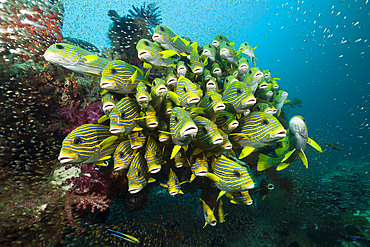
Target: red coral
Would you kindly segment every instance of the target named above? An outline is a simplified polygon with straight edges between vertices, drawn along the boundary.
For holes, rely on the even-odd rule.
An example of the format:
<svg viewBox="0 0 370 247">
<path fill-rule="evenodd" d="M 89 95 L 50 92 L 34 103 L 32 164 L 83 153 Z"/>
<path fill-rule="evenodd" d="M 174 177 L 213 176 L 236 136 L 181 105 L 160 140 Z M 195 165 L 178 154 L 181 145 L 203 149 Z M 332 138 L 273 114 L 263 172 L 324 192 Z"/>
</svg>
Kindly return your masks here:
<svg viewBox="0 0 370 247">
<path fill-rule="evenodd" d="M 109 203 L 112 201 L 109 199 L 107 199 L 107 195 L 103 195 L 97 194 L 95 192 L 91 194 L 88 193 L 84 194 L 78 194 L 72 193 L 67 195 L 65 202 L 66 217 L 69 221 L 70 223 L 74 223 L 74 219 L 72 213 L 72 205 L 75 204 L 77 209 L 86 209 L 90 204 L 91 208 L 91 212 L 93 212 L 94 213 L 96 209 L 100 209 L 100 211 L 104 211 L 108 209 L 109 207 Z"/>
</svg>

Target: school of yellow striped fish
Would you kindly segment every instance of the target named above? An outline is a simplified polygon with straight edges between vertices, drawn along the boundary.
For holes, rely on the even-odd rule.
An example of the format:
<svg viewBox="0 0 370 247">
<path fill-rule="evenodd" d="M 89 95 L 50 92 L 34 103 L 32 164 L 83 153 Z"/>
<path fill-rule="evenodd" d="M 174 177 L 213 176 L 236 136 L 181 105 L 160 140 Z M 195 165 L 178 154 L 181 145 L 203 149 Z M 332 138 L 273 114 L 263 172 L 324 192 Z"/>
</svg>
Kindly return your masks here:
<svg viewBox="0 0 370 247">
<path fill-rule="evenodd" d="M 114 164 L 113 172 L 117 173 L 127 170 L 128 188 L 130 193 L 137 193 L 149 183 L 156 181 L 150 175 L 163 171 L 162 166 L 170 162 L 168 183 L 160 183 L 173 196 L 183 193 L 179 186 L 185 182 L 192 182 L 197 176 L 209 178 L 220 191 L 218 198 L 220 202 L 217 210 L 220 222 L 224 221 L 221 198 L 224 194 L 233 204 L 252 205 L 252 199 L 247 191 L 256 187 L 256 181 L 250 168 L 244 164 L 240 160 L 268 145 L 279 143 L 275 157 L 259 154 L 257 170 L 262 171 L 274 167 L 281 171 L 300 158 L 308 169 L 308 162 L 304 152 L 307 143 L 321 152 L 319 145 L 309 138 L 304 118 L 296 115 L 290 121 L 287 131 L 277 118 L 287 100 L 288 93 L 279 88 L 279 78 L 273 78 L 267 67 L 263 70 L 257 67 L 256 48 L 247 42 L 243 42 L 239 49 L 223 35 L 219 34 L 208 44 L 201 46 L 177 34 L 168 26 L 160 25 L 153 30 L 152 40 L 142 39 L 136 45 L 138 57 L 143 63 L 143 67 L 139 68 L 124 61 L 110 61 L 79 47 L 64 43 L 57 43 L 48 48 L 44 55 L 47 61 L 76 73 L 84 75 L 100 77 L 100 84 L 104 115 L 100 119 L 98 124 L 87 124 L 77 127 L 64 139 L 58 160 L 63 164 L 92 163 L 106 167 L 112 160 Z M 204 227 L 208 224 L 214 226 L 217 222 L 213 210 L 201 198 L 197 213 L 197 224 Z M 182 167 L 190 167 L 192 174 L 188 181 L 180 182 L 176 175 L 176 169 Z M 152 70 L 163 76 L 148 80 Z M 109 126 L 101 124 L 109 120 Z"/>
</svg>

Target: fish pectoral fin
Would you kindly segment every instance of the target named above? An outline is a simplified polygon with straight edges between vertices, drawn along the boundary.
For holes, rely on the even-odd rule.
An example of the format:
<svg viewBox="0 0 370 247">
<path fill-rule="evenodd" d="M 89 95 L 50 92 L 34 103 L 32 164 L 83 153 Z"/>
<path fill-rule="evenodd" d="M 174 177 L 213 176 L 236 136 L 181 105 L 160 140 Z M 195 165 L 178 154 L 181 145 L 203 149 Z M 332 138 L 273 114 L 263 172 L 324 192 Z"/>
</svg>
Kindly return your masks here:
<svg viewBox="0 0 370 247">
<path fill-rule="evenodd" d="M 263 195 L 262 198 L 263 201 L 265 199 L 267 195 Z"/>
<path fill-rule="evenodd" d="M 192 173 L 192 174 L 189 181 L 191 183 L 196 177 L 196 175 Z"/>
<path fill-rule="evenodd" d="M 130 65 L 136 69 L 136 72 L 137 70 L 142 77 L 144 75 L 142 70 L 138 67 L 133 65 Z"/>
<path fill-rule="evenodd" d="M 193 152 L 192 156 L 193 155 L 196 155 L 201 153 L 202 151 L 203 153 L 203 149 L 200 148 L 196 148 Z"/>
<path fill-rule="evenodd" d="M 148 79 L 150 72 L 151 69 L 149 68 L 146 73 L 144 77 Z M 148 84 L 148 85 L 152 86 L 149 84 Z"/>
<path fill-rule="evenodd" d="M 271 157 L 268 156 L 263 154 L 259 154 L 259 157 L 257 165 L 257 171 L 263 171 L 275 165 L 274 163 L 270 162 L 271 158 Z"/>
<path fill-rule="evenodd" d="M 207 66 L 208 64 L 208 58 L 207 56 L 203 62 L 204 66 Z"/>
<path fill-rule="evenodd" d="M 106 115 L 103 115 L 98 121 L 99 124 L 104 122 L 105 121 L 109 119 L 110 118 Z"/>
<path fill-rule="evenodd" d="M 178 95 L 174 92 L 168 90 L 167 93 L 168 98 L 170 98 L 172 102 L 176 104 L 176 105 L 180 105 L 180 101 Z"/>
<path fill-rule="evenodd" d="M 296 149 L 292 149 L 294 150 L 289 151 L 285 154 L 283 159 L 280 161 L 282 162 L 286 161 L 294 152 L 295 150 L 296 152 Z"/>
<path fill-rule="evenodd" d="M 96 55 L 89 55 L 81 57 L 83 58 L 84 63 L 92 63 L 99 59 L 100 58 Z"/>
<path fill-rule="evenodd" d="M 289 148 L 287 145 L 287 147 L 277 148 L 275 151 L 276 155 L 279 156 L 283 155 L 285 151 L 286 153 Z"/>
<path fill-rule="evenodd" d="M 137 75 L 137 73 L 138 73 L 136 69 L 135 71 L 131 77 L 128 79 L 130 80 L 133 85 L 136 79 Z"/>
<path fill-rule="evenodd" d="M 276 114 L 277 114 L 278 118 L 279 117 L 281 113 L 281 109 L 279 109 Z"/>
<path fill-rule="evenodd" d="M 321 147 L 313 140 L 310 138 L 308 138 L 308 142 L 307 143 L 312 147 L 318 151 L 322 153 L 323 152 Z"/>
<path fill-rule="evenodd" d="M 178 190 L 178 194 L 183 194 L 185 193 L 180 190 Z"/>
<path fill-rule="evenodd" d="M 240 154 L 238 159 L 241 159 L 248 156 L 250 154 L 255 150 L 255 148 L 246 146 L 246 147 L 243 148 Z"/>
<path fill-rule="evenodd" d="M 148 181 L 148 183 L 152 183 L 156 181 L 154 178 L 150 177 Z"/>
<path fill-rule="evenodd" d="M 172 151 L 170 159 L 173 159 L 179 151 L 181 148 L 181 146 L 179 145 L 175 145 Z"/>
<path fill-rule="evenodd" d="M 280 171 L 288 167 L 291 163 L 280 163 L 277 168 L 277 169 L 275 170 Z"/>
<path fill-rule="evenodd" d="M 109 147 L 118 139 L 118 136 L 116 135 L 111 135 L 113 136 L 108 137 L 105 139 L 99 144 L 98 145 L 98 149 L 99 147 L 100 151 Z"/>
<path fill-rule="evenodd" d="M 243 51 L 244 50 L 239 50 L 236 52 L 236 57 L 237 55 L 240 59 L 240 55 Z"/>
<path fill-rule="evenodd" d="M 220 178 L 216 175 L 212 173 L 208 172 L 205 174 L 205 178 L 206 177 L 213 181 L 217 183 L 218 182 L 222 182 L 222 179 Z"/>
<path fill-rule="evenodd" d="M 160 186 L 167 188 L 168 188 L 168 185 L 163 183 L 160 183 Z"/>
<path fill-rule="evenodd" d="M 234 200 L 230 200 L 230 203 L 235 204 L 237 204 Z"/>
<path fill-rule="evenodd" d="M 216 201 L 220 199 L 226 192 L 227 191 L 223 191 L 221 190 L 218 196 Z"/>
<path fill-rule="evenodd" d="M 285 100 L 284 104 L 290 103 L 292 101 L 288 100 Z"/>
<path fill-rule="evenodd" d="M 95 165 L 102 166 L 106 166 L 105 161 L 98 161 L 94 162 Z"/>
<path fill-rule="evenodd" d="M 299 150 L 299 156 L 307 169 L 308 169 L 308 161 L 306 156 L 304 152 L 302 151 L 304 150 Z"/>
<path fill-rule="evenodd" d="M 176 55 L 180 56 L 181 55 L 177 52 L 173 50 L 165 50 L 160 52 L 159 52 L 162 56 L 162 58 L 169 58 L 175 55 Z"/>
<path fill-rule="evenodd" d="M 190 109 L 191 114 L 192 113 L 201 114 L 205 114 L 204 109 L 206 108 L 198 107 L 193 107 L 191 108 Z"/>
<path fill-rule="evenodd" d="M 151 69 L 153 66 L 151 64 L 144 62 L 143 64 L 143 68 L 147 69 Z"/>
<path fill-rule="evenodd" d="M 132 130 L 133 132 L 137 131 L 141 131 L 144 130 L 140 127 L 136 127 Z"/>
</svg>

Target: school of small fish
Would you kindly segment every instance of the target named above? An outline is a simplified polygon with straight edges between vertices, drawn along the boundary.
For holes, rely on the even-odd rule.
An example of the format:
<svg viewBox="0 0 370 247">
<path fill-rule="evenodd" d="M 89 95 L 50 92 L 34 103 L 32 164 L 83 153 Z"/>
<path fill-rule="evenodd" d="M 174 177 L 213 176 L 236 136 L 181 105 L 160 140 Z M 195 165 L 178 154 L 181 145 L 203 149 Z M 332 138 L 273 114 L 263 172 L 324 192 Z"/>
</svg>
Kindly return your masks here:
<svg viewBox="0 0 370 247">
<path fill-rule="evenodd" d="M 105 115 L 100 118 L 99 123 L 109 121 L 109 126 L 98 124 L 85 124 L 76 128 L 64 139 L 58 160 L 63 164 L 88 163 L 105 166 L 113 160 L 115 173 L 127 169 L 128 189 L 130 193 L 137 193 L 149 183 L 155 181 L 151 174 L 162 172 L 162 166 L 171 161 L 167 183 L 160 183 L 173 196 L 183 193 L 180 188 L 181 183 L 192 182 L 197 176 L 209 178 L 220 191 L 218 196 L 219 204 L 218 209 L 219 223 L 224 221 L 221 197 L 225 194 L 233 204 L 252 205 L 252 199 L 247 191 L 256 187 L 256 180 L 248 166 L 243 165 L 239 160 L 261 148 L 278 142 L 282 148 L 276 149 L 276 157 L 260 154 L 257 169 L 263 171 L 275 166 L 278 171 L 283 170 L 300 157 L 307 169 L 308 162 L 304 152 L 307 143 L 322 153 L 318 144 L 308 137 L 307 128 L 303 116 L 294 116 L 289 123 L 289 129 L 285 130 L 278 118 L 289 94 L 281 89 L 278 84 L 279 78 L 273 78 L 269 69 L 260 70 L 256 65 L 255 49 L 247 42 L 243 42 L 239 49 L 223 35 L 216 35 L 212 42 L 201 47 L 176 33 L 166 26 L 160 25 L 153 30 L 152 40 L 142 39 L 136 45 L 138 57 L 143 63 L 143 67 L 139 68 L 124 61 L 112 61 L 102 58 L 91 52 L 70 44 L 58 43 L 49 47 L 43 56 L 47 61 L 79 74 L 100 77 L 101 98 Z M 213 210 L 201 199 L 196 213 L 198 226 L 204 227 L 208 224 L 214 226 L 217 222 Z M 175 169 L 181 167 L 190 167 L 192 174 L 188 181 L 179 182 Z M 149 75 L 152 70 L 163 75 L 149 81 Z M 265 181 L 267 190 L 273 189 L 273 185 Z"/>
</svg>

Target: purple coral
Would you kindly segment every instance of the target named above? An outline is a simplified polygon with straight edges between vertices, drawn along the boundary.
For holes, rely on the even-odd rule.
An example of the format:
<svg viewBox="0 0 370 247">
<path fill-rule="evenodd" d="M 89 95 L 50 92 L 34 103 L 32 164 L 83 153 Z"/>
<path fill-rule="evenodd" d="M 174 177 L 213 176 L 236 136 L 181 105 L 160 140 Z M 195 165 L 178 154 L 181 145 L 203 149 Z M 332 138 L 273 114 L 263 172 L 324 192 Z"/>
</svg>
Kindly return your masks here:
<svg viewBox="0 0 370 247">
<path fill-rule="evenodd" d="M 98 186 L 100 186 L 100 188 L 104 189 L 108 188 L 107 181 L 102 177 L 102 173 L 99 170 L 97 165 L 91 164 L 70 164 L 65 167 L 65 169 L 69 169 L 73 167 L 77 167 L 81 169 L 81 172 L 76 176 L 67 179 L 62 183 L 62 187 L 67 185 L 72 184 L 72 188 L 68 191 L 71 193 L 74 192 L 79 194 L 84 193 L 90 191 L 93 187 Z"/>
<path fill-rule="evenodd" d="M 66 128 L 61 132 L 66 135 L 67 135 L 74 129 L 81 125 L 90 123 L 95 124 L 97 124 L 100 117 L 104 115 L 104 113 L 102 109 L 102 102 L 99 100 L 88 105 L 86 108 L 82 109 L 78 109 L 78 107 L 74 105 L 67 106 L 60 109 L 59 114 L 60 115 L 66 117 L 70 122 L 70 127 Z"/>
</svg>

